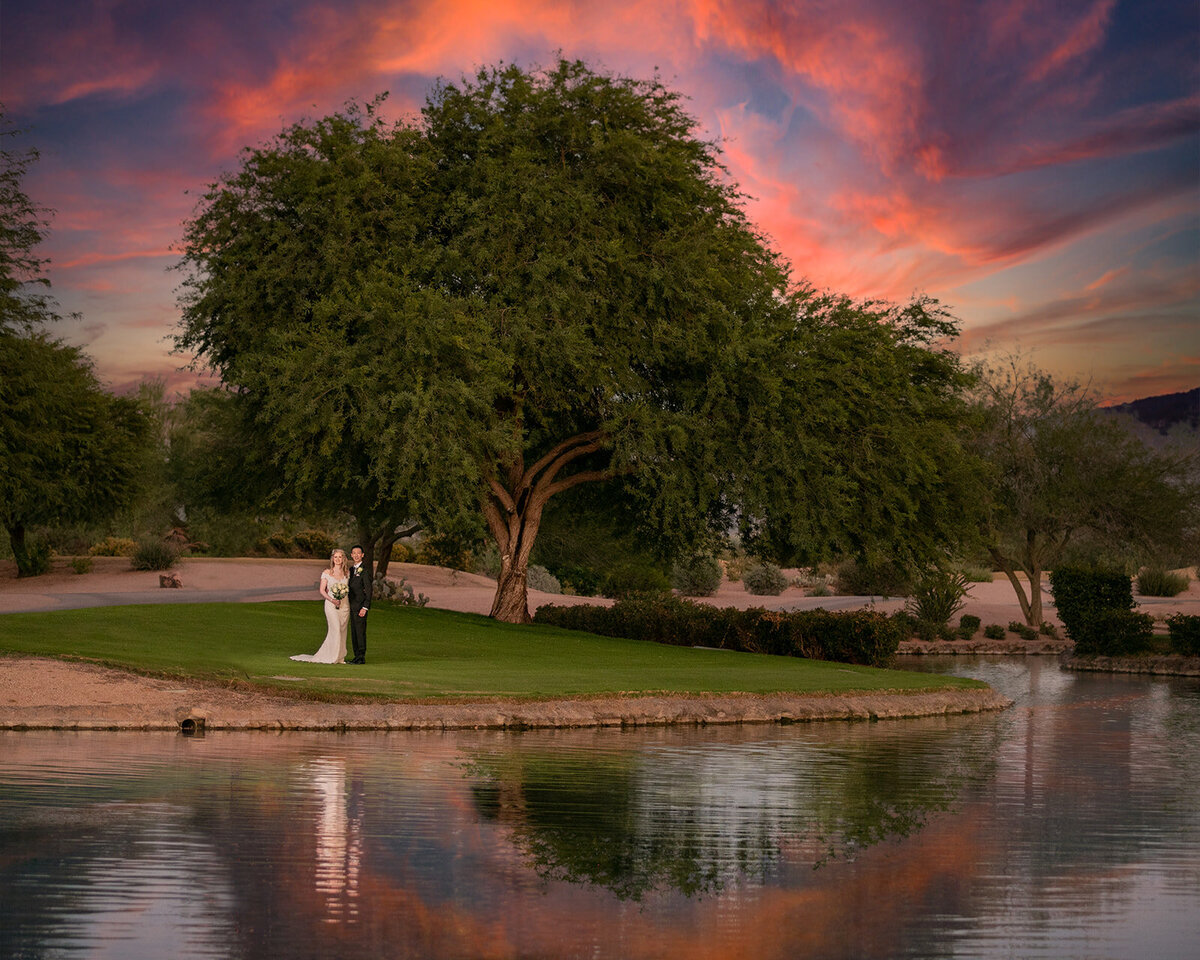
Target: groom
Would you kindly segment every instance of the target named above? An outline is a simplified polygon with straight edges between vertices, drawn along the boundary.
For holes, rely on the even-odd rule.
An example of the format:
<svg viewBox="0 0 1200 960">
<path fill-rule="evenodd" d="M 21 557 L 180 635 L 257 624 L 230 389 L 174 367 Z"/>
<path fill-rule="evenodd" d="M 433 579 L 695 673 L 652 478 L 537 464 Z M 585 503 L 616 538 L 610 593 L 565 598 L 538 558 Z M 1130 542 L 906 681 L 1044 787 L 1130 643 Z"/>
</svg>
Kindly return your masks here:
<svg viewBox="0 0 1200 960">
<path fill-rule="evenodd" d="M 363 565 L 364 551 L 360 545 L 354 545 L 351 551 L 351 567 L 349 581 L 350 622 L 352 637 L 353 657 L 346 660 L 347 663 L 364 664 L 366 648 L 366 620 L 371 598 L 371 573 Z"/>
</svg>

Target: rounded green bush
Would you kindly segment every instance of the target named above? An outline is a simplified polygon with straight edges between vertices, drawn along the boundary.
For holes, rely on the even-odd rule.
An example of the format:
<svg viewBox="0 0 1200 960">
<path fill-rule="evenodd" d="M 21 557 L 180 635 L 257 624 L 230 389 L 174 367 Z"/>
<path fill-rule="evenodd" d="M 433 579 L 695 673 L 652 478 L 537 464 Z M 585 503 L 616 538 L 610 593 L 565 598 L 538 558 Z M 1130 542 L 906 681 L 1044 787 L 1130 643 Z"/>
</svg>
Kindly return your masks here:
<svg viewBox="0 0 1200 960">
<path fill-rule="evenodd" d="M 677 562 L 672 569 L 672 585 L 683 596 L 712 596 L 719 588 L 723 575 L 720 564 L 713 556 L 700 555 L 684 561 Z"/>
<path fill-rule="evenodd" d="M 538 565 L 530 565 L 527 571 L 527 586 L 531 589 L 546 593 L 561 594 L 562 590 L 560 582 L 546 567 Z"/>
<path fill-rule="evenodd" d="M 770 563 L 756 563 L 747 567 L 743 573 L 742 577 L 746 590 L 753 595 L 764 595 L 777 596 L 781 594 L 788 585 L 788 581 L 778 566 Z"/>
</svg>

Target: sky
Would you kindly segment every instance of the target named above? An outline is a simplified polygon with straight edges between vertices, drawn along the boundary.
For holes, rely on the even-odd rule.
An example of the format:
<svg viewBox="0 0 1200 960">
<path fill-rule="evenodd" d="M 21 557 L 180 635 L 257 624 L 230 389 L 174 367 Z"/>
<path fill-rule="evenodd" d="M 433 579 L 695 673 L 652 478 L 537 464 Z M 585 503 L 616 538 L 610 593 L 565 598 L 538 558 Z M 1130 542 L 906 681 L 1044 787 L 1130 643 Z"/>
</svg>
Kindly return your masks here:
<svg viewBox="0 0 1200 960">
<path fill-rule="evenodd" d="M 178 248 L 184 223 L 207 185 L 237 166 L 241 149 L 262 144 L 296 120 L 317 118 L 387 90 L 393 115 L 416 115 L 437 78 L 457 79 L 497 62 L 550 66 L 560 53 L 617 75 L 660 78 L 684 96 L 705 137 L 720 143 L 729 175 L 747 195 L 748 214 L 802 279 L 859 298 L 937 297 L 962 323 L 959 349 L 969 357 L 1019 354 L 1059 376 L 1089 382 L 1105 399 L 1116 402 L 1200 386 L 1200 5 L 1194 0 L 464 0 L 205 0 L 0 0 L 0 103 L 42 157 L 24 183 L 33 200 L 55 210 L 50 236 L 41 249 L 64 318 L 54 332 L 90 353 L 102 378 L 118 392 L 161 377 L 170 391 L 185 390 L 196 380 L 171 342 L 177 328 Z"/>
</svg>

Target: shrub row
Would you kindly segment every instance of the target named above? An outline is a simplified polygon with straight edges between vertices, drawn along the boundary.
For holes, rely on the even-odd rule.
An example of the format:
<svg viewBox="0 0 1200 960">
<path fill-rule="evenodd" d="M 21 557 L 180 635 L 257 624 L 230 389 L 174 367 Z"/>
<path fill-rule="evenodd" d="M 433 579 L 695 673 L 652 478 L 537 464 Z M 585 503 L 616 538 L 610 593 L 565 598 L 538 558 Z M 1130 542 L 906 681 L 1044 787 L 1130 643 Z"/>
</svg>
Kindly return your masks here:
<svg viewBox="0 0 1200 960">
<path fill-rule="evenodd" d="M 627 596 L 610 607 L 542 605 L 534 616 L 534 622 L 604 635 L 683 646 L 696 646 L 879 666 L 889 665 L 906 631 L 901 625 L 883 614 L 870 611 L 829 612 L 822 609 L 784 613 L 761 609 L 741 610 L 711 607 L 667 594 L 641 594 Z"/>
</svg>

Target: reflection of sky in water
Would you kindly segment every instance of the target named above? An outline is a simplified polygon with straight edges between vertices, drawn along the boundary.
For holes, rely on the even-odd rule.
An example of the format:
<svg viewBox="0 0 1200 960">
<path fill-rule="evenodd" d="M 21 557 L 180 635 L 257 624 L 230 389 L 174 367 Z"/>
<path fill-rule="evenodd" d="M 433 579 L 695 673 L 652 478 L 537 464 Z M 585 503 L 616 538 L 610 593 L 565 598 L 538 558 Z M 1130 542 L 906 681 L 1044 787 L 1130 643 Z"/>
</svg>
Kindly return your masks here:
<svg viewBox="0 0 1200 960">
<path fill-rule="evenodd" d="M 897 722 L 763 727 L 436 734 L 211 734 L 202 742 L 145 734 L 0 734 L 0 956 L 56 956 L 78 947 L 86 956 L 494 957 L 754 958 L 815 957 L 1185 957 L 1200 934 L 1200 700 L 1198 683 L 1064 674 L 1048 660 L 932 664 L 986 678 L 1019 701 L 1004 714 Z"/>
</svg>

